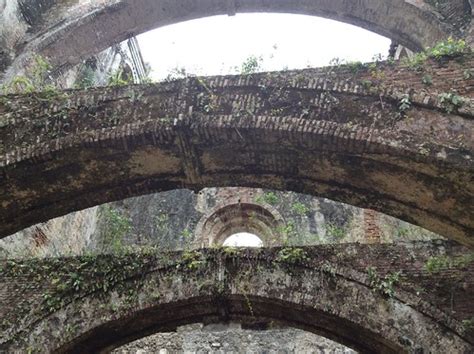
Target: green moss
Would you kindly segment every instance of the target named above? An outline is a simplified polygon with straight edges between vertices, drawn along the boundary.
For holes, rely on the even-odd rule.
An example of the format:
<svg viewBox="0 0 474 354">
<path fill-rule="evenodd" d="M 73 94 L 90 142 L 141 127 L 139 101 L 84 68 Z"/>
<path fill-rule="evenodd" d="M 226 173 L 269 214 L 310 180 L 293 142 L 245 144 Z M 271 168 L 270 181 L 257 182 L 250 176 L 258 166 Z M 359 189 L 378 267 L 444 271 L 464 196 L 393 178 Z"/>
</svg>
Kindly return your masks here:
<svg viewBox="0 0 474 354">
<path fill-rule="evenodd" d="M 430 257 L 425 264 L 424 267 L 427 271 L 434 274 L 452 268 L 463 268 L 467 266 L 474 261 L 474 253 L 469 254 L 455 257 L 439 256 L 434 257 Z"/>
<path fill-rule="evenodd" d="M 296 264 L 300 264 L 303 263 L 309 259 L 307 254 L 305 250 L 301 248 L 291 247 L 285 247 L 279 251 L 276 258 L 276 262 L 292 265 Z"/>
<path fill-rule="evenodd" d="M 260 195 L 259 195 L 255 198 L 255 202 L 258 203 L 262 204 L 265 203 L 272 205 L 274 205 L 278 204 L 279 200 L 279 197 L 273 192 L 266 192 Z"/>
<path fill-rule="evenodd" d="M 293 212 L 300 216 L 305 216 L 310 210 L 305 204 L 298 202 L 296 202 L 292 204 L 291 209 Z"/>
</svg>

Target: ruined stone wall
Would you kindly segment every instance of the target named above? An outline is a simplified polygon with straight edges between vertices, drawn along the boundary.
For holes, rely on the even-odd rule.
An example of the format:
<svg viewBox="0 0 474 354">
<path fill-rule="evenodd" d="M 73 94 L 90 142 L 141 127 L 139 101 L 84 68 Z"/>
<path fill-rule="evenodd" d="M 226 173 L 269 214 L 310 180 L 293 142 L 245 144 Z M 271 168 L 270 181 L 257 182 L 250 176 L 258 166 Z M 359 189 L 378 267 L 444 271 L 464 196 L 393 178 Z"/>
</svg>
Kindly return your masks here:
<svg viewBox="0 0 474 354">
<path fill-rule="evenodd" d="M 153 246 L 171 250 L 201 247 L 198 241 L 203 235 L 197 233 L 196 226 L 200 220 L 205 219 L 209 212 L 218 205 L 225 206 L 227 200 L 233 200 L 236 196 L 249 197 L 256 205 L 269 203 L 282 215 L 283 223 L 276 231 L 283 237 L 275 245 L 309 245 L 356 242 L 361 243 L 388 243 L 407 241 L 442 239 L 442 237 L 419 227 L 371 210 L 358 208 L 326 199 L 296 193 L 257 189 L 237 188 L 207 188 L 196 194 L 189 190 L 177 190 L 128 199 L 122 201 L 88 209 L 32 227 L 4 239 L 0 240 L 0 256 L 8 257 L 76 255 L 91 252 L 113 252 L 116 247 Z M 38 234 L 44 235 L 38 243 Z M 125 223 L 121 229 L 119 222 Z"/>
<path fill-rule="evenodd" d="M 128 199 L 105 207 L 98 207 L 101 215 L 96 235 L 91 246 L 96 249 L 105 251 L 103 241 L 111 225 L 109 208 L 113 208 L 130 222 L 130 229 L 122 235 L 123 245 L 159 246 L 168 249 L 179 249 L 188 248 L 204 235 L 197 234 L 196 225 L 216 206 L 225 206 L 228 200 L 233 200 L 238 196 L 242 198 L 248 196 L 256 204 L 269 203 L 283 216 L 283 224 L 278 231 L 283 237 L 277 244 L 306 245 L 355 242 L 362 243 L 387 243 L 399 241 L 441 239 L 441 237 L 423 229 L 391 217 L 372 211 L 358 208 L 324 199 L 301 194 L 258 189 L 234 188 L 207 188 L 196 194 L 188 190 L 171 191 L 142 197 Z"/>
<path fill-rule="evenodd" d="M 451 242 L 419 242 L 391 245 L 326 245 L 313 247 L 230 251 L 222 249 L 177 253 L 132 253 L 120 256 L 107 256 L 1 262 L 0 283 L 0 318 L 0 350 L 24 349 L 30 346 L 47 352 L 59 347 L 82 353 L 119 345 L 157 331 L 169 332 L 181 325 L 195 323 L 243 322 L 247 328 L 273 328 L 272 323 L 290 325 L 325 334 L 361 350 L 381 352 L 389 346 L 395 352 L 444 351 L 467 353 L 472 351 L 474 329 L 468 324 L 474 310 L 471 303 L 474 286 L 472 252 Z M 458 261 L 463 259 L 462 265 L 447 264 L 428 269 L 425 264 L 434 258 L 452 257 Z M 289 250 L 298 251 L 299 256 L 290 259 L 283 257 Z"/>
<path fill-rule="evenodd" d="M 305 195 L 265 190 L 229 189 L 212 188 L 203 190 L 197 195 L 187 190 L 180 190 L 130 199 L 103 207 L 96 207 L 65 216 L 31 228 L 0 241 L 0 257 L 53 256 L 68 254 L 80 254 L 89 250 L 110 251 L 110 244 L 104 241 L 110 228 L 110 210 L 115 210 L 130 226 L 119 238 L 120 246 L 143 245 L 156 245 L 169 249 L 186 248 L 200 236 L 195 234 L 196 224 L 218 204 L 225 204 L 227 199 L 237 193 L 254 193 L 254 203 L 270 202 L 284 218 L 284 231 L 290 244 L 300 245 L 349 242 L 371 243 L 395 242 L 402 240 L 426 240 L 440 237 L 429 232 L 370 210 L 365 210 Z M 158 348 L 193 351 L 198 349 L 213 351 L 231 350 L 238 351 L 241 347 L 256 348 L 258 343 L 267 350 L 284 350 L 288 352 L 300 352 L 313 350 L 345 352 L 340 346 L 305 332 L 291 329 L 263 331 L 254 331 L 230 328 L 216 332 L 211 332 L 200 326 L 183 327 L 176 333 L 160 335 L 130 344 L 116 352 L 154 351 Z M 87 6 L 90 1 L 63 1 L 58 5 L 55 0 L 28 1 L 0 0 L 0 39 L 0 75 L 21 51 L 22 43 L 53 23 L 63 16 L 66 6 Z M 466 17 L 459 16 L 466 1 L 441 1 L 438 9 L 446 19 L 452 19 L 460 30 L 470 34 L 468 38 L 474 38 L 472 27 Z M 93 62 L 96 83 L 104 83 L 111 68 L 117 68 L 117 58 L 108 51 L 98 55 Z M 84 69 L 90 67 L 82 64 L 58 75 L 57 81 L 60 87 L 71 87 Z"/>
<path fill-rule="evenodd" d="M 351 354 L 355 351 L 330 340 L 305 331 L 289 328 L 280 328 L 264 330 L 257 330 L 243 329 L 240 323 L 220 324 L 208 325 L 198 324 L 179 327 L 176 332 L 164 333 L 147 337 L 120 347 L 112 352 L 116 354 L 133 354 L 158 353 L 163 354 L 183 352 L 188 353 L 251 353 L 259 354 L 270 353 L 288 354 L 292 353 L 345 354 Z"/>
</svg>

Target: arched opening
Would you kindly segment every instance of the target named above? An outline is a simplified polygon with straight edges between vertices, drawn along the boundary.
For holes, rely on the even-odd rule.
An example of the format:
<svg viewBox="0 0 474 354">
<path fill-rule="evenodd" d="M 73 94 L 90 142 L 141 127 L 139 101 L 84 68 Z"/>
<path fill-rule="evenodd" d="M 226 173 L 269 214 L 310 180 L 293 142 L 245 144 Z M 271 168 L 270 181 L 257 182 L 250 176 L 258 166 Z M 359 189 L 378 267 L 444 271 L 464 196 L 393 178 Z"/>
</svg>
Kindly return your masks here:
<svg viewBox="0 0 474 354">
<path fill-rule="evenodd" d="M 230 236 L 223 242 L 223 246 L 230 247 L 263 247 L 263 241 L 256 235 L 251 233 L 245 232 L 240 232 Z"/>
<path fill-rule="evenodd" d="M 394 288 L 394 293 L 389 297 L 374 289 L 365 272 L 366 264 L 377 261 L 373 255 L 387 251 L 382 248 L 352 245 L 348 248 L 355 252 L 343 252 L 344 247 L 313 249 L 304 265 L 282 257 L 281 250 L 247 250 L 241 253 L 218 250 L 192 253 L 195 257 L 184 262 L 182 258 L 142 258 L 145 268 L 136 268 L 119 286 L 91 292 L 87 285 L 65 296 L 63 305 L 43 310 L 34 305 L 25 322 L 15 322 L 5 338 L 3 348 L 12 351 L 31 346 L 46 352 L 72 353 L 105 352 L 137 339 L 156 333 L 173 331 L 179 326 L 195 323 L 219 323 L 240 322 L 248 328 L 273 322 L 319 334 L 360 351 L 371 353 L 419 352 L 420 350 L 468 352 L 472 344 L 459 332 L 461 327 L 455 319 L 401 285 Z M 426 273 L 420 278 L 420 262 L 413 260 L 415 268 L 408 278 L 415 284 L 432 284 L 431 276 Z M 394 256 L 404 254 L 409 258 L 413 254 L 403 246 L 393 246 Z M 81 269 L 81 274 L 100 271 L 94 262 Z M 353 261 L 330 265 L 327 257 L 330 253 L 338 260 L 344 259 Z M 44 296 L 27 285 L 33 301 L 41 300 Z M 76 264 L 82 264 L 83 259 L 67 259 L 67 269 Z M 14 301 L 15 306 L 24 306 L 21 298 Z M 135 263 L 138 259 L 134 257 L 122 264 Z M 94 285 L 104 278 L 87 280 Z M 53 329 L 69 328 L 67 334 Z M 7 314 L 16 318 L 17 310 Z M 47 274 L 53 280 L 58 274 Z M 106 261 L 103 270 L 110 269 Z M 41 278 L 35 282 L 46 282 Z M 38 278 L 36 272 L 31 275 Z"/>
<path fill-rule="evenodd" d="M 386 57 L 389 53 L 391 43 L 389 39 L 355 26 L 340 22 L 319 17 L 289 14 L 238 14 L 232 17 L 218 16 L 183 22 L 159 28 L 145 33 L 137 37 L 145 61 L 149 63 L 152 69 L 151 78 L 158 81 L 183 77 L 187 75 L 213 75 L 301 69 L 309 67 L 319 67 L 346 62 L 368 62 Z M 308 34 L 312 38 L 308 42 Z"/>
<path fill-rule="evenodd" d="M 70 14 L 67 23 L 52 29 L 36 41 L 33 46 L 60 65 L 77 63 L 81 59 L 93 54 L 129 37 L 131 33 L 136 35 L 152 29 L 179 22 L 211 16 L 227 14 L 265 12 L 302 14 L 333 19 L 359 26 L 392 39 L 414 50 L 429 46 L 438 40 L 447 37 L 451 27 L 438 18 L 436 12 L 430 7 L 416 2 L 401 0 L 363 0 L 355 3 L 349 0 L 312 1 L 304 0 L 287 0 L 276 2 L 266 2 L 251 0 L 234 0 L 218 2 L 209 0 L 201 0 L 190 3 L 184 0 L 163 1 L 147 0 L 120 0 L 107 5 L 87 6 L 75 8 Z M 104 29 L 98 32 L 98 28 Z"/>
<path fill-rule="evenodd" d="M 226 200 L 225 204 L 218 205 L 207 214 L 203 216 L 196 226 L 195 233 L 196 246 L 200 247 L 221 246 L 232 246 L 237 242 L 236 246 L 245 247 L 259 247 L 264 246 L 268 247 L 282 244 L 282 236 L 279 231 L 283 223 L 283 219 L 278 211 L 271 206 L 264 203 L 260 204 L 256 204 L 253 200 L 251 195 L 241 198 L 238 196 Z"/>
</svg>

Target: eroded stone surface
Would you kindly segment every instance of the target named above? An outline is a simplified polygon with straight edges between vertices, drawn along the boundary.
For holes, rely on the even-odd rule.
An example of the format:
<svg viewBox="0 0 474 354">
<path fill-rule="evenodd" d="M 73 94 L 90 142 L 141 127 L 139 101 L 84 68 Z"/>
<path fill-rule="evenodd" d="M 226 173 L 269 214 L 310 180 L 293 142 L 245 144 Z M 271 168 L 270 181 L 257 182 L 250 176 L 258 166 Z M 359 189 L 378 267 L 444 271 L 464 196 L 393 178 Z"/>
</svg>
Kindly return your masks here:
<svg viewBox="0 0 474 354">
<path fill-rule="evenodd" d="M 472 244 L 473 164 L 473 131 L 472 78 L 465 76 L 465 67 L 472 67 L 472 55 L 467 55 L 461 60 L 425 64 L 425 73 L 433 73 L 432 86 L 424 86 L 421 75 L 407 67 L 380 64 L 374 69 L 329 68 L 277 73 L 199 78 L 154 85 L 100 88 L 83 91 L 68 91 L 46 101 L 39 96 L 11 96 L 4 99 L 0 109 L 3 128 L 0 133 L 3 143 L 1 194 L 2 236 L 35 223 L 79 209 L 140 194 L 185 187 L 196 190 L 208 186 L 262 186 L 317 195 L 383 212 L 467 244 Z M 439 95 L 454 89 L 463 99 L 463 105 L 448 115 Z M 408 96 L 412 107 L 406 112 L 399 112 L 400 98 Z"/>
<path fill-rule="evenodd" d="M 34 348 L 41 351 L 82 352 L 111 349 L 129 341 L 160 331 L 168 332 L 183 324 L 198 322 L 206 323 L 240 321 L 248 325 L 273 321 L 319 333 L 360 350 L 370 352 L 417 352 L 421 351 L 467 353 L 472 352 L 473 332 L 460 322 L 473 316 L 472 300 L 474 261 L 462 267 L 441 268 L 435 273 L 428 272 L 424 266 L 430 256 L 462 257 L 467 249 L 445 242 L 389 245 L 360 245 L 354 244 L 300 249 L 294 258 L 286 258 L 290 249 L 239 251 L 226 249 L 178 254 L 111 256 L 2 262 L 0 295 L 3 329 L 0 339 L 0 348 L 8 351 Z M 376 287 L 379 279 L 400 271 L 400 280 L 389 286 Z M 376 276 L 367 274 L 369 266 L 374 268 Z"/>
</svg>

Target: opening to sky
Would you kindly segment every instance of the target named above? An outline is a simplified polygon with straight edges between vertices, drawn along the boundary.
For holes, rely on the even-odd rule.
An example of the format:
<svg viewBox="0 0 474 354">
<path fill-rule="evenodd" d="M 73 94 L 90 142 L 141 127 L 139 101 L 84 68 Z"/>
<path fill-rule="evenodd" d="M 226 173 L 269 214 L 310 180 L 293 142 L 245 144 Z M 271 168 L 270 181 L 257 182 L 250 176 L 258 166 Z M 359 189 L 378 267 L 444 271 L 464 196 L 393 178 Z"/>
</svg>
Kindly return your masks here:
<svg viewBox="0 0 474 354">
<path fill-rule="evenodd" d="M 245 232 L 240 232 L 242 233 L 237 233 L 230 236 L 224 241 L 223 246 L 228 247 L 262 247 L 263 243 L 259 237 L 253 234 Z"/>
<path fill-rule="evenodd" d="M 156 80 L 162 80 L 175 71 L 183 68 L 189 73 L 200 75 L 213 75 L 237 73 L 243 62 L 251 56 L 261 58 L 261 70 L 268 71 L 323 66 L 328 65 L 333 58 L 339 58 L 348 61 L 358 61 L 365 62 L 372 61 L 374 55 L 381 54 L 386 58 L 391 40 L 361 28 L 335 21 L 312 16 L 281 14 L 238 14 L 234 16 L 218 16 L 184 22 L 155 29 L 137 37 L 143 54 L 144 60 L 150 64 L 152 69 L 151 77 Z"/>
</svg>

